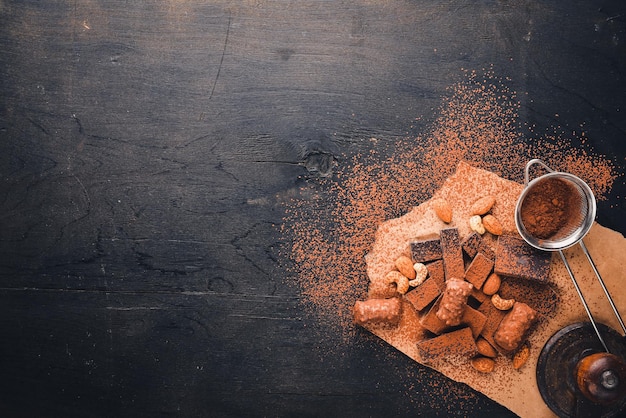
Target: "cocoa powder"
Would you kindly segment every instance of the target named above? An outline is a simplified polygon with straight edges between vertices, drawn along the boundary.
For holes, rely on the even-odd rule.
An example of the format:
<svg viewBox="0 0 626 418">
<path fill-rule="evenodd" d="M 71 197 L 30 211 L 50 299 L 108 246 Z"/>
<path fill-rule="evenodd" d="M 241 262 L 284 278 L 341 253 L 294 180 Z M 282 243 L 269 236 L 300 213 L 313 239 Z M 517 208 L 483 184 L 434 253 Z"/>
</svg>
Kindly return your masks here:
<svg viewBox="0 0 626 418">
<path fill-rule="evenodd" d="M 548 177 L 537 182 L 527 194 L 522 204 L 520 213 L 523 225 L 532 236 L 541 239 L 546 239 L 551 237 L 561 230 L 576 213 L 578 206 L 574 201 L 576 192 L 572 185 L 561 179 L 553 177 Z"/>
</svg>

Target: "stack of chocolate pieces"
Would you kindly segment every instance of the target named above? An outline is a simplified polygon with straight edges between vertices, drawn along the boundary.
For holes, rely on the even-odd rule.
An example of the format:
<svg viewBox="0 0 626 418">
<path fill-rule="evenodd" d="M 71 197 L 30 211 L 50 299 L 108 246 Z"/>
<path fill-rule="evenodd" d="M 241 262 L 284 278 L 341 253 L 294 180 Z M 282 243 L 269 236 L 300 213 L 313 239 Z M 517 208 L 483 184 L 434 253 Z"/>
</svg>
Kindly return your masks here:
<svg viewBox="0 0 626 418">
<path fill-rule="evenodd" d="M 483 285 L 491 274 L 500 275 L 501 285 L 497 291 L 500 297 L 525 303 L 541 314 L 548 313 L 556 301 L 557 295 L 548 284 L 550 268 L 551 253 L 540 251 L 531 247 L 519 237 L 512 235 L 498 236 L 495 250 L 477 233 L 473 233 L 462 240 L 457 228 L 447 228 L 440 231 L 439 238 L 411 242 L 411 255 L 414 262 L 427 265 L 429 276 L 424 282 L 403 296 L 420 314 L 422 327 L 429 331 L 432 335 L 416 344 L 424 362 L 431 362 L 439 358 L 468 358 L 478 354 L 476 340 L 482 337 L 501 353 L 510 355 L 510 351 L 502 347 L 494 341 L 494 334 L 508 312 L 496 308 L 492 302 L 492 295 L 483 293 Z M 448 325 L 437 315 L 447 283 L 451 280 L 461 280 L 471 283 L 472 289 L 467 298 L 467 305 L 463 307 L 462 315 L 457 325 Z"/>
</svg>

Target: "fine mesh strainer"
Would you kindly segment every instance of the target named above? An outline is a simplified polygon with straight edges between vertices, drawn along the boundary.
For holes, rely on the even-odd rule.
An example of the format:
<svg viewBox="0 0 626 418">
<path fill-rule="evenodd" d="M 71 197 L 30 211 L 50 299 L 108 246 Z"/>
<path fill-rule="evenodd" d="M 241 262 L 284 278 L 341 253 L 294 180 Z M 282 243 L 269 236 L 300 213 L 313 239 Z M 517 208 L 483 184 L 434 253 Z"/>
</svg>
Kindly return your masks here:
<svg viewBox="0 0 626 418">
<path fill-rule="evenodd" d="M 525 166 L 525 187 L 516 204 L 515 215 L 516 226 L 522 238 L 530 245 L 538 249 L 548 251 L 558 251 L 570 276 L 587 314 L 601 343 L 606 351 L 609 351 L 599 331 L 595 321 L 565 256 L 563 250 L 578 243 L 587 258 L 625 334 L 626 327 L 583 241 L 584 237 L 592 226 L 596 215 L 596 200 L 590 188 L 583 180 L 569 173 L 554 171 L 539 159 L 532 159 Z M 538 234 L 535 223 L 541 223 L 542 217 L 530 217 L 525 212 L 526 206 L 534 197 L 541 193 L 545 196 L 550 194 L 549 184 L 554 184 L 555 180 L 560 184 L 561 192 L 567 190 L 568 198 L 563 202 L 554 201 L 555 206 L 559 205 L 558 217 L 546 217 L 553 223 L 554 229 L 549 231 L 549 235 Z M 531 167 L 536 164 L 542 166 L 548 173 L 529 181 Z"/>
</svg>

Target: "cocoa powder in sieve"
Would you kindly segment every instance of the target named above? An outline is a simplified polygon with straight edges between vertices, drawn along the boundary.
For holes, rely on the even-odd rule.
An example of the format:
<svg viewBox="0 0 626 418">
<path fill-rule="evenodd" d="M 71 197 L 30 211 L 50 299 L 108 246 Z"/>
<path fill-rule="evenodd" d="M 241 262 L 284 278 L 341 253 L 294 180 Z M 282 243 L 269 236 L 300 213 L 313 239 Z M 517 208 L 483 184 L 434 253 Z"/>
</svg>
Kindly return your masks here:
<svg viewBox="0 0 626 418">
<path fill-rule="evenodd" d="M 578 205 L 574 202 L 576 191 L 572 185 L 561 179 L 554 177 L 548 177 L 537 182 L 527 194 L 522 204 L 520 213 L 523 225 L 530 234 L 536 238 L 541 239 L 546 239 L 552 237 L 560 231 L 568 222 L 572 217 L 577 216 Z"/>
</svg>

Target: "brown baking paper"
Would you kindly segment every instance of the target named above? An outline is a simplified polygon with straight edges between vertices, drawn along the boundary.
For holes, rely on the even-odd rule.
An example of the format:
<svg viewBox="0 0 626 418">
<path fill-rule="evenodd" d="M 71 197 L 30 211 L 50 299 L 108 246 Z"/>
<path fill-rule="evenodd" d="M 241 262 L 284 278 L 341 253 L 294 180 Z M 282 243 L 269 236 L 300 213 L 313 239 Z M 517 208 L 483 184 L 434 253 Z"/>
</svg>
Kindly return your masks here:
<svg viewBox="0 0 626 418">
<path fill-rule="evenodd" d="M 435 194 L 432 199 L 416 207 L 404 216 L 385 222 L 378 228 L 374 245 L 367 257 L 367 269 L 370 285 L 382 279 L 387 272 L 393 269 L 394 259 L 403 254 L 408 255 L 409 242 L 437 234 L 443 227 L 457 227 L 462 238 L 471 233 L 468 223 L 470 206 L 477 199 L 489 194 L 496 196 L 497 202 L 491 212 L 502 222 L 506 234 L 516 234 L 514 212 L 517 199 L 523 189 L 523 185 L 506 180 L 490 172 L 474 168 L 466 163 L 460 163 L 456 171 Z M 521 417 L 555 417 L 543 400 L 536 385 L 536 366 L 539 353 L 549 338 L 557 331 L 567 325 L 588 319 L 567 271 L 557 252 L 552 256 L 549 282 L 560 295 L 560 302 L 555 308 L 552 316 L 540 322 L 529 337 L 531 356 L 527 363 L 519 370 L 513 369 L 510 358 L 498 355 L 495 372 L 487 374 L 478 373 L 468 364 L 450 364 L 445 360 L 426 365 L 459 382 L 463 382 L 514 412 Z M 622 257 L 626 252 L 626 239 L 620 234 L 596 223 L 584 239 L 586 245 L 619 311 L 626 313 L 626 274 Z M 621 328 L 581 248 L 577 245 L 564 251 L 575 276 L 596 320 L 610 326 L 621 333 Z M 370 331 L 419 363 L 424 364 L 417 350 L 416 343 L 424 337 L 424 332 L 419 323 L 419 315 L 406 300 L 400 323 L 397 328 L 369 326 Z M 449 224 L 445 224 L 437 218 L 431 204 L 432 200 L 438 197 L 444 197 L 453 207 L 453 221 Z M 488 232 L 483 238 L 495 244 L 494 238 Z"/>
</svg>

